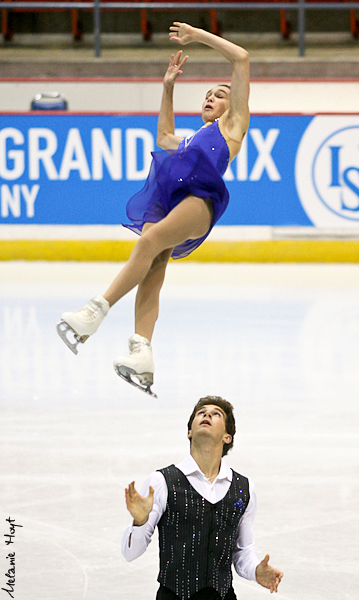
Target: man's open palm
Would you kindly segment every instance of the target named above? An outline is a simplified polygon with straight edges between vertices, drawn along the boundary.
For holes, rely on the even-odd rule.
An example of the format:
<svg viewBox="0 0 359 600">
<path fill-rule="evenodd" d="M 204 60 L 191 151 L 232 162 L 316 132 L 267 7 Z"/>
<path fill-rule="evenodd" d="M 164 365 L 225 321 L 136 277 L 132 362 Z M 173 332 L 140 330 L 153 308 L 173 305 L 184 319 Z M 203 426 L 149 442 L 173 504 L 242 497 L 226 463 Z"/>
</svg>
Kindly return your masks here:
<svg viewBox="0 0 359 600">
<path fill-rule="evenodd" d="M 278 591 L 278 587 L 280 583 L 283 576 L 283 573 L 269 565 L 269 555 L 267 554 L 263 560 L 259 563 L 256 569 L 256 578 L 258 583 L 264 587 L 270 590 L 271 593 Z"/>
<path fill-rule="evenodd" d="M 125 496 L 127 509 L 128 509 L 134 520 L 134 525 L 138 526 L 142 525 L 147 522 L 150 511 L 151 512 L 153 505 L 154 490 L 150 485 L 149 490 L 149 494 L 147 497 L 143 497 L 136 491 L 135 487 L 135 483 L 133 480 L 125 490 Z"/>
</svg>

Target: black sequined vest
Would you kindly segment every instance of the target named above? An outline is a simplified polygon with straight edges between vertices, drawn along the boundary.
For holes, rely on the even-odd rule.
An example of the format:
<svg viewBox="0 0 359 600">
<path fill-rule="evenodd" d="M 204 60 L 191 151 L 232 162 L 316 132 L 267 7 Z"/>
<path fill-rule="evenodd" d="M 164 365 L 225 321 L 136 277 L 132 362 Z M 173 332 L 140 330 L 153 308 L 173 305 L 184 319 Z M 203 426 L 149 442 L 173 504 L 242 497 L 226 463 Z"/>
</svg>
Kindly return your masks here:
<svg viewBox="0 0 359 600">
<path fill-rule="evenodd" d="M 249 501 L 249 488 L 248 479 L 233 471 L 232 483 L 225 497 L 214 505 L 206 500 L 195 490 L 181 471 L 173 465 L 159 471 L 164 475 L 168 489 L 167 507 L 158 524 L 160 553 L 160 569 L 158 582 L 170 589 L 183 600 L 187 600 L 196 592 L 207 587 L 214 588 L 223 599 L 232 585 L 232 557 L 239 521 L 246 509 Z"/>
</svg>

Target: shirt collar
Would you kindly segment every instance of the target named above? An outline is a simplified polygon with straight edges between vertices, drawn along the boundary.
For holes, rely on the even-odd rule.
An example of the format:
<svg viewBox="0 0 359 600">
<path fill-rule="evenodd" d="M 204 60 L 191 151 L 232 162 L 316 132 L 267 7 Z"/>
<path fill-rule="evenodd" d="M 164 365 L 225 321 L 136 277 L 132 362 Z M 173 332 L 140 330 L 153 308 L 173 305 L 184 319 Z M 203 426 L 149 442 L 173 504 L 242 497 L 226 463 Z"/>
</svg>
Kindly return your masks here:
<svg viewBox="0 0 359 600">
<path fill-rule="evenodd" d="M 183 473 L 186 476 L 197 473 L 205 477 L 203 473 L 194 459 L 191 455 L 188 455 L 182 462 L 176 465 Z M 221 464 L 219 473 L 216 480 L 222 479 L 226 479 L 231 482 L 233 473 L 231 468 L 221 458 Z"/>
</svg>

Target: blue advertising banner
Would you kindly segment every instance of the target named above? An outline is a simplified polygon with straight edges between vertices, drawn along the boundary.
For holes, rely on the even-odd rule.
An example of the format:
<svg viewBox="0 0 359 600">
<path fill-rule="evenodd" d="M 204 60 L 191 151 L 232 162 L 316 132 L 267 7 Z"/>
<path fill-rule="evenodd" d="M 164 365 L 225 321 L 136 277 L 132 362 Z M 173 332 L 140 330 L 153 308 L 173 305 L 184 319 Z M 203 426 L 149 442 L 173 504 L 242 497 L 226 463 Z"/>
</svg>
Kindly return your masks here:
<svg viewBox="0 0 359 600">
<path fill-rule="evenodd" d="M 119 224 L 126 221 L 125 207 L 127 200 L 143 186 L 150 166 L 151 152 L 155 149 L 157 117 L 148 115 L 25 115 L 0 115 L 0 184 L 1 224 Z M 230 205 L 218 224 L 229 225 L 312 226 L 359 226 L 359 116 L 352 115 L 310 116 L 273 115 L 265 116 L 253 115 L 239 156 L 231 164 L 224 177 L 230 193 Z M 186 138 L 203 125 L 200 116 L 176 116 L 176 134 Z"/>
</svg>

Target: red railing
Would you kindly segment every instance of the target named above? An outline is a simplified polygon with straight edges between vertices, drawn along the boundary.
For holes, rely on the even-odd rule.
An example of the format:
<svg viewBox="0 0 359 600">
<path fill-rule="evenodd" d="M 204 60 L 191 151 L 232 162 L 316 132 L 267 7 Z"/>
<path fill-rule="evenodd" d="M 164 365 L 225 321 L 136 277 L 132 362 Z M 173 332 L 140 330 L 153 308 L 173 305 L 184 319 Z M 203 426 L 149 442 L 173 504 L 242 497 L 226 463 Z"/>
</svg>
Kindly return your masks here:
<svg viewBox="0 0 359 600">
<path fill-rule="evenodd" d="M 1 32 L 4 40 L 9 41 L 11 40 L 15 32 L 12 27 L 9 26 L 9 10 L 5 9 L 1 9 L 1 15 L 2 19 L 1 24 Z M 74 40 L 80 40 L 82 36 L 82 30 L 81 23 L 78 16 L 79 10 L 75 8 L 70 10 L 71 18 L 71 27 L 72 33 Z M 60 7 L 51 9 L 47 8 L 40 8 L 42 7 L 35 8 L 14 8 L 10 10 L 13 12 L 63 12 L 69 10 Z M 6 0 L 10 5 L 12 0 Z M 41 0 L 39 0 L 40 4 Z"/>
<path fill-rule="evenodd" d="M 283 39 L 289 39 L 292 31 L 291 23 L 287 20 L 286 11 L 284 10 L 280 10 L 280 29 Z M 350 17 L 349 20 L 349 26 L 351 33 L 352 37 L 357 38 L 359 34 L 359 23 L 356 17 L 356 13 L 355 9 L 350 9 L 349 12 Z M 350 0 L 322 0 L 322 1 L 327 3 L 342 2 L 344 3 Z M 321 0 L 306 0 L 306 3 L 310 3 L 315 1 L 320 2 Z M 282 0 L 283 1 L 296 2 L 297 0 Z M 249 0 L 252 1 L 260 1 L 258 0 Z M 280 2 L 281 0 L 277 0 Z"/>
<path fill-rule="evenodd" d="M 31 7 L 27 8 L 23 6 L 9 9 L 15 12 L 54 12 L 70 10 L 71 16 L 71 29 L 74 40 L 80 40 L 83 32 L 79 15 L 79 10 L 93 10 L 93 7 L 84 9 L 65 7 Z M 133 10 L 139 10 L 140 14 L 140 26 L 142 34 L 144 40 L 150 40 L 152 35 L 152 24 L 149 16 L 149 12 L 170 10 L 173 11 L 178 9 L 166 6 L 169 0 L 147 0 L 148 5 L 152 2 L 163 3 L 164 7 L 148 8 L 139 8 L 137 5 Z M 201 9 L 208 10 L 210 18 L 210 28 L 211 32 L 221 36 L 221 25 L 217 18 L 217 9 L 210 6 L 212 2 L 220 3 L 225 2 L 229 11 L 228 4 L 232 3 L 241 3 L 241 0 L 200 0 Z M 4 40 L 10 41 L 14 33 L 9 24 L 9 20 L 8 16 L 9 10 L 1 8 L 2 23 L 1 30 Z M 286 13 L 285 9 L 279 9 L 279 27 L 281 34 L 284 39 L 289 39 L 291 32 L 291 26 L 287 19 Z M 348 9 L 350 16 L 349 25 L 352 36 L 356 38 L 359 36 L 359 23 L 356 17 L 356 12 L 354 8 Z M 353 2 L 353 0 L 306 0 L 306 3 L 316 2 L 337 3 Z M 277 5 L 282 1 L 288 3 L 293 2 L 293 5 L 298 5 L 297 0 L 265 0 Z M 253 5 L 253 8 L 264 0 L 243 0 L 244 3 Z M 132 10 L 131 8 L 101 8 L 101 11 L 105 10 L 124 11 Z M 181 0 L 190 7 L 193 2 L 198 5 L 199 0 Z M 73 1 L 78 5 L 80 0 L 68 0 L 69 4 Z M 118 0 L 105 0 L 108 2 L 118 2 Z M 47 1 L 45 0 L 38 0 L 39 4 Z M 4 0 L 11 5 L 12 0 Z M 25 4 L 27 0 L 22 0 Z M 132 0 L 128 0 L 130 4 Z M 28 0 L 30 2 L 34 0 Z"/>
</svg>

